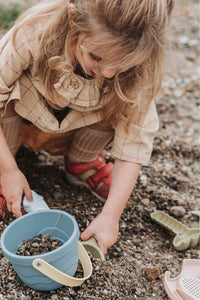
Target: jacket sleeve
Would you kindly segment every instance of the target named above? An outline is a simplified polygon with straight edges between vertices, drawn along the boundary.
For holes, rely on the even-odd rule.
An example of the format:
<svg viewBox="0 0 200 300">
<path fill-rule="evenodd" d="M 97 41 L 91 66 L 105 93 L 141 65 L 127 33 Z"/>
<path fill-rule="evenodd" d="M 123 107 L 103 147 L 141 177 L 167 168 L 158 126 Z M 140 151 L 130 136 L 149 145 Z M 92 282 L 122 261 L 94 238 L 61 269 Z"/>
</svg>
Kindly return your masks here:
<svg viewBox="0 0 200 300">
<path fill-rule="evenodd" d="M 4 108 L 12 93 L 12 99 L 14 99 L 14 95 L 19 96 L 20 93 L 18 84 L 16 83 L 17 79 L 21 76 L 22 72 L 28 68 L 32 61 L 33 57 L 33 52 L 31 49 L 31 45 L 33 42 L 33 34 L 30 34 L 30 29 L 22 27 L 18 32 L 16 36 L 15 43 L 15 47 L 13 46 L 12 39 L 14 30 L 14 26 L 12 29 L 8 31 L 5 35 L 0 41 L 0 109 Z"/>
<path fill-rule="evenodd" d="M 115 133 L 112 150 L 112 154 L 117 158 L 124 160 L 142 164 L 147 165 L 150 159 L 153 146 L 153 140 L 159 127 L 159 121 L 154 101 L 149 105 L 148 110 L 139 113 L 133 121 L 130 126 L 128 132 L 126 132 L 126 116 L 122 115 L 118 123 Z"/>
</svg>

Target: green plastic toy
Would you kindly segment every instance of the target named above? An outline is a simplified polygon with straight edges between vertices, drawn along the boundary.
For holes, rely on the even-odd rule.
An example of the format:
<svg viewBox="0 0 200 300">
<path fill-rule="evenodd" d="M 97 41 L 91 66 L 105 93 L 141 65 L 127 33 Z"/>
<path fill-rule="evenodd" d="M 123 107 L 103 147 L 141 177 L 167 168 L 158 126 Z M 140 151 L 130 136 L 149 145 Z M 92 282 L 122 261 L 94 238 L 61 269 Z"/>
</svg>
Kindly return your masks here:
<svg viewBox="0 0 200 300">
<path fill-rule="evenodd" d="M 175 234 L 176 235 L 173 241 L 173 245 L 175 249 L 181 251 L 194 247 L 199 243 L 200 239 L 200 228 L 189 228 L 185 225 L 163 212 L 158 210 L 150 214 L 152 220 L 164 227 Z"/>
</svg>

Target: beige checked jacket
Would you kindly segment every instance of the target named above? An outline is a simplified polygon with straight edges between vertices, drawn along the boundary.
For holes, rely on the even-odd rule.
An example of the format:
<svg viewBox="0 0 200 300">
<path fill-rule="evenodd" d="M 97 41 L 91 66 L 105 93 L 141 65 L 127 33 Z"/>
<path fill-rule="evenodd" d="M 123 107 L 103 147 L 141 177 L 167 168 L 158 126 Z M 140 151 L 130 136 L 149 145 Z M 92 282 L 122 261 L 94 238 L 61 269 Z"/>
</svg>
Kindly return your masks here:
<svg viewBox="0 0 200 300">
<path fill-rule="evenodd" d="M 64 133 L 100 121 L 102 118 L 100 113 L 102 105 L 99 89 L 100 90 L 99 84 L 96 79 L 88 80 L 74 73 L 69 69 L 59 80 L 54 86 L 58 94 L 61 95 L 66 104 L 71 110 L 66 116 L 60 124 L 54 115 L 53 115 L 45 104 L 46 93 L 43 85 L 33 73 L 32 69 L 32 65 L 37 47 L 37 38 L 42 26 L 37 24 L 33 27 L 21 28 L 17 35 L 16 44 L 16 51 L 12 44 L 13 27 L 0 41 L 0 117 L 2 118 L 6 110 L 6 106 L 10 101 L 14 100 L 15 111 L 22 117 L 28 120 L 41 130 L 45 132 L 54 133 Z M 152 103 L 147 112 L 140 114 L 141 118 L 134 121 L 131 125 L 128 134 L 125 130 L 125 125 L 126 117 L 122 115 L 118 122 L 115 132 L 112 149 L 112 154 L 117 158 L 128 161 L 140 163 L 145 165 L 148 164 L 152 151 L 153 139 L 158 129 L 158 119 L 154 103 Z"/>
</svg>

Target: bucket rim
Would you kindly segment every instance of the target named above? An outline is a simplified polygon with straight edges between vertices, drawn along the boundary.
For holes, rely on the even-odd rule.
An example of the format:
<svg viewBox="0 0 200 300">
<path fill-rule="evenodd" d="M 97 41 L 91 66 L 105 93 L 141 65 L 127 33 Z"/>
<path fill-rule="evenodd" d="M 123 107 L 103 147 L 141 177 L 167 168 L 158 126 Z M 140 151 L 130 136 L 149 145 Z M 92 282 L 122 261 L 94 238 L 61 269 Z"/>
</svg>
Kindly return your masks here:
<svg viewBox="0 0 200 300">
<path fill-rule="evenodd" d="M 64 211 L 55 209 L 47 209 L 49 210 L 34 211 L 36 212 L 29 213 L 20 217 L 16 219 L 7 226 L 3 232 L 0 238 L 0 247 L 5 255 L 12 257 L 13 259 L 17 258 L 19 260 L 27 260 L 34 259 L 40 257 L 48 259 L 49 258 L 47 257 L 52 256 L 53 251 L 56 255 L 56 252 L 62 250 L 60 249 L 67 246 L 67 244 L 71 243 L 71 240 L 75 238 L 76 235 L 78 235 L 77 240 L 78 243 L 79 235 L 79 228 L 75 218 L 70 214 Z M 10 251 L 5 247 L 4 242 L 5 237 L 7 233 L 16 223 L 21 221 L 23 217 L 23 219 L 27 218 L 36 214 L 43 214 L 48 212 L 49 213 L 57 212 L 67 216 L 71 219 L 74 225 L 74 230 L 72 234 L 66 242 L 56 249 L 42 254 L 27 256 L 18 255 Z"/>
</svg>

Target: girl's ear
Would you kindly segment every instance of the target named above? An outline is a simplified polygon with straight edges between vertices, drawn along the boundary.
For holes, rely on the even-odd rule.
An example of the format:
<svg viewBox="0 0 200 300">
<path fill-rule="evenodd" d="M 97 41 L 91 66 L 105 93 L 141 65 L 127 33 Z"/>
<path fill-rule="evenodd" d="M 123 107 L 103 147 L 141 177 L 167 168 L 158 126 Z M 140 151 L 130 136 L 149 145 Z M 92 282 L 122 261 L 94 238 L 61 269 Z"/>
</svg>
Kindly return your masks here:
<svg viewBox="0 0 200 300">
<path fill-rule="evenodd" d="M 76 8 L 74 4 L 70 3 L 67 8 L 68 18 L 70 26 L 71 25 L 73 20 L 73 16 L 76 10 Z"/>
</svg>

